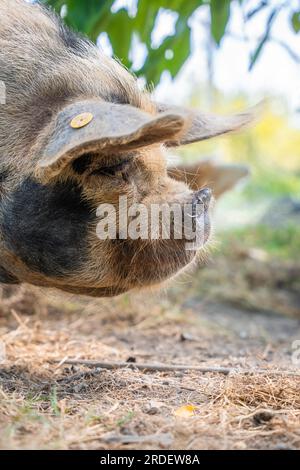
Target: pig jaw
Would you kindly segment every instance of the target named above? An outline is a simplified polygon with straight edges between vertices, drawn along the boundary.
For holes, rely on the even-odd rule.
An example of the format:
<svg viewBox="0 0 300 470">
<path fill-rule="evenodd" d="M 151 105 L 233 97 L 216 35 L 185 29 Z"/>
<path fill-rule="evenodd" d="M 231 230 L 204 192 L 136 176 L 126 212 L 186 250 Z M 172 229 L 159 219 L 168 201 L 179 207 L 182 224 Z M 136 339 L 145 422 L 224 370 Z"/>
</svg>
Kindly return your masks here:
<svg viewBox="0 0 300 470">
<path fill-rule="evenodd" d="M 114 295 L 133 289 L 141 289 L 147 287 L 156 286 L 178 274 L 190 266 L 194 265 L 197 260 L 201 260 L 207 252 L 209 244 L 211 228 L 210 219 L 210 201 L 208 201 L 201 217 L 201 222 L 203 231 L 200 235 L 200 240 L 195 247 L 190 240 L 183 238 L 179 240 L 172 238 L 165 240 L 118 240 L 106 241 L 106 247 L 100 243 L 95 251 L 95 244 L 94 249 L 95 256 L 101 252 L 111 253 L 107 261 L 110 268 L 106 275 L 101 272 L 94 271 L 94 284 L 103 285 Z"/>
</svg>

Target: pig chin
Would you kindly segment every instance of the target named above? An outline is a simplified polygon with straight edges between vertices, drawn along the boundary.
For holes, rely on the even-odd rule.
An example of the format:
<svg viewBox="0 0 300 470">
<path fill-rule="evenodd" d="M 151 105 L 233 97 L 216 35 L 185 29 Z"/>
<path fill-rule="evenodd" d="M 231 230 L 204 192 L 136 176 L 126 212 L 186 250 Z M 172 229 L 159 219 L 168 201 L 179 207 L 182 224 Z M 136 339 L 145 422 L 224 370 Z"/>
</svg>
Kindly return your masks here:
<svg viewBox="0 0 300 470">
<path fill-rule="evenodd" d="M 134 240 L 132 238 L 122 239 L 118 237 L 109 241 L 105 251 L 110 253 L 109 268 L 106 277 L 101 279 L 101 285 L 113 290 L 117 288 L 122 292 L 134 289 L 141 289 L 147 287 L 156 286 L 172 278 L 191 265 L 205 253 L 210 239 L 211 228 L 210 217 L 210 192 L 202 190 L 201 192 L 193 194 L 191 200 L 199 200 L 200 196 L 206 199 L 199 212 L 194 212 L 194 205 L 188 206 L 187 218 L 183 217 L 184 221 L 188 220 L 192 222 L 181 225 L 181 231 L 175 222 L 172 223 L 169 238 L 152 239 L 150 235 L 147 239 L 138 238 Z"/>
<path fill-rule="evenodd" d="M 208 213 L 205 217 L 205 231 L 201 236 L 202 244 L 193 250 L 190 240 L 169 240 L 151 241 L 143 245 L 142 242 L 128 243 L 126 249 L 124 243 L 121 249 L 116 251 L 116 257 L 119 261 L 118 270 L 116 274 L 117 281 L 116 283 L 122 291 L 134 289 L 140 289 L 158 285 L 176 276 L 186 269 L 194 264 L 196 260 L 201 259 L 202 255 L 207 251 L 210 239 L 211 226 Z M 127 256 L 124 257 L 124 251 L 127 251 Z"/>
<path fill-rule="evenodd" d="M 191 250 L 187 251 L 183 250 L 174 252 L 174 250 L 170 250 L 170 254 L 168 256 L 168 251 L 165 246 L 166 255 L 157 262 L 143 259 L 137 260 L 140 264 L 140 268 L 136 270 L 134 274 L 128 276 L 125 282 L 125 286 L 127 283 L 127 290 L 134 289 L 140 289 L 147 287 L 156 286 L 178 275 L 189 267 L 193 265 L 196 260 L 201 257 L 201 253 L 206 246 L 209 240 L 209 236 L 203 246 L 197 250 Z"/>
<path fill-rule="evenodd" d="M 119 264 L 118 277 L 122 286 L 127 286 L 128 289 L 137 288 L 141 288 L 159 284 L 173 277 L 193 263 L 197 258 L 201 260 L 201 254 L 206 252 L 211 233 L 210 212 L 212 204 L 212 195 L 210 189 L 206 188 L 188 196 L 191 203 L 188 207 L 187 212 L 184 212 L 185 202 L 182 202 L 183 220 L 184 222 L 179 233 L 176 227 L 176 223 L 172 222 L 171 229 L 172 236 L 168 239 L 150 240 L 129 240 L 125 243 L 119 242 L 115 243 L 116 255 Z M 180 239 L 174 235 L 180 233 Z M 198 209 L 195 209 L 194 204 L 198 204 Z M 191 223 L 186 223 L 187 219 Z"/>
</svg>

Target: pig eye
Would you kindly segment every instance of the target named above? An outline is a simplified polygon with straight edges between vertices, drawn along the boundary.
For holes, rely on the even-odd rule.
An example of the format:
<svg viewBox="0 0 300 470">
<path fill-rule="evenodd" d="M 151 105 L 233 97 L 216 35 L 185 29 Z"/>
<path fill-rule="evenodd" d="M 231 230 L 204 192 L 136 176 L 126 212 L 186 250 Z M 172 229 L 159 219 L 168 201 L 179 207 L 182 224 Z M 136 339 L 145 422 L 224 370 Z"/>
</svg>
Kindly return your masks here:
<svg viewBox="0 0 300 470">
<path fill-rule="evenodd" d="M 73 169 L 77 174 L 82 175 L 88 168 L 91 165 L 94 154 L 85 154 L 75 160 L 72 165 Z"/>
<path fill-rule="evenodd" d="M 108 165 L 104 163 L 103 165 L 91 170 L 89 173 L 90 176 L 95 175 L 106 176 L 111 177 L 116 176 L 119 172 L 123 178 L 123 179 L 127 179 L 125 173 L 132 159 L 128 158 L 121 161 L 119 159 L 116 163 L 112 165 Z M 81 175 L 87 171 L 92 165 L 96 155 L 91 153 L 86 153 L 88 154 L 84 154 L 75 160 L 72 164 L 73 169 L 77 174 Z"/>
<path fill-rule="evenodd" d="M 110 176 L 110 177 L 115 176 L 119 173 L 125 173 L 130 163 L 130 162 L 129 158 L 128 160 L 124 160 L 114 165 L 108 166 L 103 166 L 95 170 L 91 173 L 91 175 L 95 175 Z"/>
</svg>

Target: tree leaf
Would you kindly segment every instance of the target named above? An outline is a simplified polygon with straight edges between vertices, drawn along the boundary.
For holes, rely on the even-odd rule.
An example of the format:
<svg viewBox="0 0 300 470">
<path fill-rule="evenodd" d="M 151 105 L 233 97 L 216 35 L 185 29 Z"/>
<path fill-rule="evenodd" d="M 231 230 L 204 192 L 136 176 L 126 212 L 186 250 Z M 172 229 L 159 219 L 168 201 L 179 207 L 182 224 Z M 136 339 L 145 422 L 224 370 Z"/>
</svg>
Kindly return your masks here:
<svg viewBox="0 0 300 470">
<path fill-rule="evenodd" d="M 166 38 L 158 49 L 150 49 L 146 62 L 143 67 L 137 74 L 146 76 L 147 80 L 155 85 L 159 82 L 161 75 L 165 70 L 169 70 L 173 78 L 175 77 L 189 56 L 190 54 L 190 29 L 185 22 L 180 23 L 180 27 L 177 25 L 175 34 Z M 173 57 L 168 60 L 166 57 L 166 51 L 170 51 Z"/>
<path fill-rule="evenodd" d="M 54 8 L 59 14 L 63 5 L 67 6 L 67 13 L 64 19 L 65 23 L 70 27 L 85 34 L 95 41 L 100 33 L 104 30 L 107 23 L 108 15 L 111 16 L 110 9 L 115 0 L 91 0 L 84 2 L 81 0 L 43 0 L 43 2 Z"/>
<path fill-rule="evenodd" d="M 155 49 L 149 49 L 148 57 L 142 69 L 136 72 L 139 75 L 145 76 L 148 82 L 157 85 L 160 79 L 161 75 L 165 70 L 169 70 L 173 78 L 175 77 L 182 67 L 190 54 L 190 39 L 191 31 L 187 23 L 192 13 L 203 2 L 198 0 L 189 0 L 189 2 L 185 2 L 182 0 L 173 0 L 173 2 L 168 2 L 175 4 L 178 8 L 181 4 L 183 8 L 179 11 L 180 14 L 175 26 L 175 34 L 166 37 L 161 45 Z M 168 50 L 174 56 L 168 60 L 165 55 Z"/>
<path fill-rule="evenodd" d="M 225 33 L 226 27 L 228 23 L 230 15 L 230 4 L 231 0 L 210 0 L 211 24 L 211 33 L 217 44 L 219 45 Z"/>
<path fill-rule="evenodd" d="M 292 16 L 291 20 L 294 31 L 297 33 L 300 31 L 300 10 L 299 12 L 295 12 Z"/>
<path fill-rule="evenodd" d="M 151 34 L 153 30 L 158 13 L 161 7 L 161 2 L 153 1 L 149 2 L 149 0 L 139 0 L 138 7 L 138 11 L 136 16 L 134 20 L 134 27 L 139 36 L 141 41 L 146 44 L 150 48 L 151 46 Z"/>
<path fill-rule="evenodd" d="M 115 56 L 122 61 L 122 62 L 126 67 L 130 68 L 131 64 L 129 57 L 129 53 L 131 45 L 133 28 L 132 26 L 133 20 L 129 17 L 126 9 L 122 8 L 122 9 L 113 15 L 112 15 L 107 32 L 112 45 Z"/>
</svg>

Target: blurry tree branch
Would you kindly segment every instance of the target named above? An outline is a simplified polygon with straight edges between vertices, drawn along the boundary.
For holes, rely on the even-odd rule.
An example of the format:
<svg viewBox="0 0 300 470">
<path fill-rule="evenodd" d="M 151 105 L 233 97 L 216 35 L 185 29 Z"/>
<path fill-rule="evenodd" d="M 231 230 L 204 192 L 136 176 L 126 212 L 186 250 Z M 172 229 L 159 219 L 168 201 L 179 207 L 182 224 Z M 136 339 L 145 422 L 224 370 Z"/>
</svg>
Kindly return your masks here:
<svg viewBox="0 0 300 470">
<path fill-rule="evenodd" d="M 278 39 L 279 38 L 270 38 L 271 40 L 281 46 L 290 56 L 295 62 L 300 63 L 300 55 L 297 54 L 288 44 L 283 41 Z"/>
</svg>

